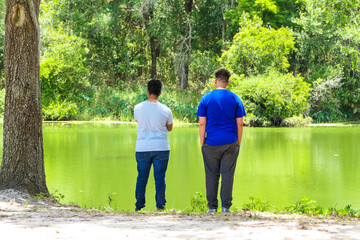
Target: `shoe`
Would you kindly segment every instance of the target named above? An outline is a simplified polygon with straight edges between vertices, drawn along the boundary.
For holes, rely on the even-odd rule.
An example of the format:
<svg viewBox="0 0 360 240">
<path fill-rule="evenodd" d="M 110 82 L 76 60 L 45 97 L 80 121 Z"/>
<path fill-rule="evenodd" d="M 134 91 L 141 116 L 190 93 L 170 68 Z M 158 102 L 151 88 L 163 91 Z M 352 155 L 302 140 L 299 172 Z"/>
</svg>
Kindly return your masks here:
<svg viewBox="0 0 360 240">
<path fill-rule="evenodd" d="M 228 208 L 222 207 L 222 213 L 231 213 L 232 211 Z"/>
<path fill-rule="evenodd" d="M 141 211 L 141 208 L 135 208 L 135 212 Z"/>
<path fill-rule="evenodd" d="M 217 213 L 217 209 L 209 209 L 208 208 L 207 213 Z"/>
<path fill-rule="evenodd" d="M 157 211 L 165 211 L 165 207 L 164 206 L 162 207 L 157 207 Z"/>
</svg>

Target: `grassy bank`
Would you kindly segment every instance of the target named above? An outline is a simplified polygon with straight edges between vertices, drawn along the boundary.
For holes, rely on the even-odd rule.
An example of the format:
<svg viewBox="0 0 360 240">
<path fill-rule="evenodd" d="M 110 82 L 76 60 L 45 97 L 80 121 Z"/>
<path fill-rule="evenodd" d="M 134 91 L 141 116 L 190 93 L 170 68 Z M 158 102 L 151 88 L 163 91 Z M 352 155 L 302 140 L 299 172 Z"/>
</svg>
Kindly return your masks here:
<svg viewBox="0 0 360 240">
<path fill-rule="evenodd" d="M 268 213 L 276 215 L 291 214 L 304 215 L 316 217 L 328 217 L 326 216 L 344 218 L 344 217 L 351 218 L 356 218 L 360 219 L 360 209 L 352 208 L 351 203 L 342 208 L 336 207 L 336 206 L 328 208 L 322 207 L 315 200 L 311 200 L 305 196 L 294 203 L 284 207 L 278 207 L 265 199 L 263 200 L 253 197 L 249 197 L 250 202 L 245 203 L 239 208 L 232 206 L 231 209 L 233 215 L 245 214 L 249 214 L 249 216 L 255 216 L 260 213 Z M 197 215 L 206 214 L 208 209 L 205 194 L 197 192 L 190 198 L 190 207 L 181 210 L 179 209 L 169 209 L 162 211 L 146 211 L 142 210 L 138 212 L 138 214 L 154 214 L 160 213 L 165 214 Z M 111 213 L 134 213 L 134 211 L 125 211 L 113 206 L 114 196 L 109 193 L 107 197 L 107 203 L 101 206 L 93 207 L 85 206 L 85 209 L 95 209 Z M 49 197 L 55 201 L 61 202 L 64 197 L 64 195 L 56 191 L 49 196 L 42 194 L 36 196 L 40 199 L 45 197 Z M 218 213 L 221 213 L 220 208 Z"/>
</svg>

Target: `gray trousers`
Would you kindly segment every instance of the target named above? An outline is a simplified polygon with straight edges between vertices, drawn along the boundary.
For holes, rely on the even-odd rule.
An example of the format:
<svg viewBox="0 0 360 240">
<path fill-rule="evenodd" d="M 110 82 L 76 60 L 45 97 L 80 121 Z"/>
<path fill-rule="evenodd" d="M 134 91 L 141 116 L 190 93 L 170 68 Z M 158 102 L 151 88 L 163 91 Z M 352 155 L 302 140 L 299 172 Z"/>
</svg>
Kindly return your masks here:
<svg viewBox="0 0 360 240">
<path fill-rule="evenodd" d="M 218 209 L 218 201 L 217 197 L 218 193 L 218 189 L 220 174 L 221 176 L 221 185 L 220 196 L 222 203 L 222 207 L 229 208 L 232 204 L 232 196 L 234 176 L 235 169 L 240 146 L 237 142 L 233 142 L 235 143 L 217 146 L 212 146 L 205 144 L 203 145 L 202 150 L 203 157 L 205 169 L 206 181 L 206 193 L 208 204 L 209 209 Z"/>
</svg>

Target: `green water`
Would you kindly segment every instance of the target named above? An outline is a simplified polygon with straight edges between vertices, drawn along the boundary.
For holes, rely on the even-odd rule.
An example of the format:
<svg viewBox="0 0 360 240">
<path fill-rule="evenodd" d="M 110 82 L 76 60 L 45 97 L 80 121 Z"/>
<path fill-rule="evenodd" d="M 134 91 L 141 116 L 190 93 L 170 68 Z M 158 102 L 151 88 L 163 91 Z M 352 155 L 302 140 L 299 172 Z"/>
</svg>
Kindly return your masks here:
<svg viewBox="0 0 360 240">
<path fill-rule="evenodd" d="M 360 193 L 359 189 L 360 179 L 360 127 L 313 127 L 311 128 L 245 128 L 235 176 L 234 191 L 234 205 L 239 208 L 253 196 L 267 200 L 280 207 L 288 206 L 305 195 L 315 200 L 324 207 L 343 207 L 350 203 L 355 208 L 360 208 Z M 93 123 L 79 124 L 45 123 L 44 128 L 44 140 L 45 162 L 47 181 L 50 192 L 57 190 L 65 195 L 64 202 L 68 203 L 72 202 L 87 207 L 107 206 L 109 192 L 113 199 L 111 207 L 121 210 L 133 210 L 135 201 L 135 187 L 137 174 L 135 157 L 136 125 L 128 124 Z M 194 126 L 176 127 L 169 135 L 171 150 L 169 165 L 166 177 L 168 208 L 183 209 L 190 206 L 190 198 L 196 191 L 205 193 L 204 171 L 198 136 L 198 128 Z M 151 175 L 147 189 L 147 210 L 155 210 L 155 190 L 153 176 Z"/>
</svg>

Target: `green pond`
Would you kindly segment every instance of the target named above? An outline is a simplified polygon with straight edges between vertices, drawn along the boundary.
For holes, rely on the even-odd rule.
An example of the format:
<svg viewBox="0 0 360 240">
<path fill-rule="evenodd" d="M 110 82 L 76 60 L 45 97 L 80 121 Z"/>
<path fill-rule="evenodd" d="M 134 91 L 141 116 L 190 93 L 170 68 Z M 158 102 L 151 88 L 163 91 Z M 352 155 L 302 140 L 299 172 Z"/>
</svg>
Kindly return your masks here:
<svg viewBox="0 0 360 240">
<path fill-rule="evenodd" d="M 317 201 L 321 206 L 342 208 L 349 203 L 354 208 L 360 208 L 360 127 L 310 127 L 308 128 L 245 128 L 235 175 L 233 201 L 234 207 L 241 208 L 243 204 L 249 202 L 249 197 L 254 196 L 261 199 L 265 199 L 280 207 L 288 206 L 304 196 Z M 137 173 L 135 156 L 136 124 L 102 123 L 44 123 L 44 142 L 45 166 L 48 187 L 51 193 L 56 190 L 65 196 L 63 203 L 75 203 L 84 207 L 101 207 L 108 206 L 108 195 L 112 197 L 111 207 L 120 210 L 133 210 L 135 201 L 135 189 Z M 180 126 L 175 125 L 174 130 L 168 134 L 171 148 L 169 165 L 166 177 L 167 189 L 167 208 L 185 209 L 190 207 L 190 198 L 197 192 L 205 192 L 205 178 L 197 126 L 184 125 Z M 151 172 L 146 195 L 146 210 L 155 210 L 155 192 L 154 179 Z"/>
</svg>

